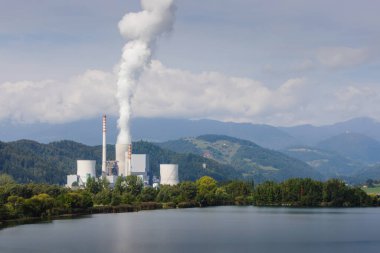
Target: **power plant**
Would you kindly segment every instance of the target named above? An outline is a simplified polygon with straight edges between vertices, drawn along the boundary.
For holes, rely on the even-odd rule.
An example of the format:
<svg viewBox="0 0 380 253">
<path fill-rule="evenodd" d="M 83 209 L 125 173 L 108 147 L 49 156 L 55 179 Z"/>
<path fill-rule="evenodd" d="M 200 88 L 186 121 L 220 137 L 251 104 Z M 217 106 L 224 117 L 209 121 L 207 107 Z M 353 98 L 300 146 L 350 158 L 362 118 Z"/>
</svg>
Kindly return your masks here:
<svg viewBox="0 0 380 253">
<path fill-rule="evenodd" d="M 146 186 L 149 185 L 150 166 L 148 154 L 133 154 L 132 144 L 115 144 L 115 160 L 107 160 L 106 152 L 107 152 L 106 146 L 107 120 L 106 114 L 102 116 L 102 154 L 101 173 L 100 178 L 106 178 L 110 184 L 111 188 L 115 184 L 117 177 L 124 177 L 132 175 L 139 177 Z M 67 175 L 67 187 L 71 187 L 75 186 L 80 187 L 85 187 L 88 177 L 97 178 L 96 171 L 96 160 L 77 160 L 77 173 L 74 175 Z M 160 184 L 174 185 L 179 183 L 178 174 L 178 164 L 160 164 Z"/>
</svg>

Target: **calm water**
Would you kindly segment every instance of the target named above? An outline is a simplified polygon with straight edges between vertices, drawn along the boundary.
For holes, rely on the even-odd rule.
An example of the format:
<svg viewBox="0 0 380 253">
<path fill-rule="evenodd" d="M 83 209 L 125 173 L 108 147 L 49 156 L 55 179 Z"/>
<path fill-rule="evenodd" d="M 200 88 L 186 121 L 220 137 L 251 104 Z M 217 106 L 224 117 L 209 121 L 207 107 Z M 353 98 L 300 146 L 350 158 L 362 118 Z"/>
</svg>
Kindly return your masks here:
<svg viewBox="0 0 380 253">
<path fill-rule="evenodd" d="M 219 207 L 215 208 L 147 211 L 135 213 L 103 214 L 70 220 L 59 220 L 48 223 L 25 225 L 0 230 L 0 253 L 23 253 L 27 252 L 36 253 L 74 252 L 87 253 L 166 253 L 174 252 L 183 253 L 192 252 L 196 253 L 201 252 L 256 252 L 260 253 L 271 252 L 345 252 L 379 252 L 380 246 L 380 208 L 346 209 L 298 209 L 276 208 L 236 207 Z"/>
</svg>

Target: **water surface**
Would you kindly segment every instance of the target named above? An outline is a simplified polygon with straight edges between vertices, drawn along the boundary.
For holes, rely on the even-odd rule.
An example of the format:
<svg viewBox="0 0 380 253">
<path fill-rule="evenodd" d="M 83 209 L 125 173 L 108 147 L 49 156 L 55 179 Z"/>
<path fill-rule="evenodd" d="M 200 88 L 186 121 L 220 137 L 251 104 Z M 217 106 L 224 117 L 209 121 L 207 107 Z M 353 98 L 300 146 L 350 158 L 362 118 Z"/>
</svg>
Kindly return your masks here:
<svg viewBox="0 0 380 253">
<path fill-rule="evenodd" d="M 0 253 L 19 253 L 23 252 L 40 253 L 46 252 L 53 253 L 79 252 L 88 253 L 162 253 L 179 252 L 183 253 L 214 252 L 257 252 L 261 253 L 268 252 L 331 252 L 338 253 L 363 252 L 367 251 L 378 252 L 380 245 L 380 208 L 326 209 L 261 208 L 255 207 L 216 207 L 216 208 L 143 211 L 134 213 L 106 214 L 93 215 L 79 219 L 65 220 L 57 220 L 52 222 L 17 226 L 0 230 Z"/>
</svg>

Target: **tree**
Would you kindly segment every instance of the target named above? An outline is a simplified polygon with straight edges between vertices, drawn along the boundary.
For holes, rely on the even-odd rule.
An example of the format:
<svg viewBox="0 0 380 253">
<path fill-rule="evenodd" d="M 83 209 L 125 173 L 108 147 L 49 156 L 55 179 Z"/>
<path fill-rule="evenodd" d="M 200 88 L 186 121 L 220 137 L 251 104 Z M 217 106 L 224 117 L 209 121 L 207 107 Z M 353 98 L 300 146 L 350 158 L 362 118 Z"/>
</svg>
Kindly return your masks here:
<svg viewBox="0 0 380 253">
<path fill-rule="evenodd" d="M 139 200 L 145 202 L 154 201 L 158 193 L 158 192 L 155 188 L 149 187 L 144 187 L 140 195 L 139 196 Z"/>
<path fill-rule="evenodd" d="M 197 191 L 197 197 L 196 197 L 199 203 L 204 206 L 213 205 L 215 202 L 215 192 L 217 188 L 217 181 L 212 178 L 208 176 L 203 176 L 203 177 L 196 181 Z"/>
<path fill-rule="evenodd" d="M 190 201 L 194 200 L 197 194 L 197 187 L 195 183 L 190 181 L 184 181 L 186 182 L 182 182 L 179 186 L 181 194 L 181 200 L 184 201 Z"/>
<path fill-rule="evenodd" d="M 86 182 L 86 186 L 85 189 L 89 192 L 93 194 L 96 194 L 102 190 L 102 188 L 99 182 L 99 181 L 95 180 L 97 179 L 93 177 L 88 177 Z"/>
<path fill-rule="evenodd" d="M 0 185 L 3 185 L 14 184 L 15 182 L 12 176 L 11 176 L 7 174 L 0 174 Z"/>
<path fill-rule="evenodd" d="M 133 175 L 132 175 L 125 177 L 126 187 L 126 191 L 131 193 L 132 195 L 137 196 L 140 194 L 143 188 L 144 184 L 141 178 L 137 176 Z"/>
</svg>

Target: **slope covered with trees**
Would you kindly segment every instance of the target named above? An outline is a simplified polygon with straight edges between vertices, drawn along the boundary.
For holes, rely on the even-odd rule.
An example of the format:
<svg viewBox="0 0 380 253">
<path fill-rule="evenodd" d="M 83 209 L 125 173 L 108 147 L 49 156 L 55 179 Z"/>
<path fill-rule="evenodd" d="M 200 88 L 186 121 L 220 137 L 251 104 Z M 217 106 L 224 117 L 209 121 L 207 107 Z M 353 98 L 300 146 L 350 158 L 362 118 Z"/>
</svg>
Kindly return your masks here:
<svg viewBox="0 0 380 253">
<path fill-rule="evenodd" d="M 288 156 L 280 152 L 267 149 L 261 147 L 252 142 L 227 136 L 217 135 L 205 135 L 195 138 L 188 138 L 162 143 L 158 145 L 176 152 L 185 153 L 195 153 L 212 159 L 220 163 L 231 165 L 246 178 L 252 178 L 257 182 L 262 182 L 266 180 L 270 180 L 281 181 L 288 178 L 297 177 L 308 177 L 316 179 L 323 179 L 322 175 L 304 162 Z"/>
</svg>

